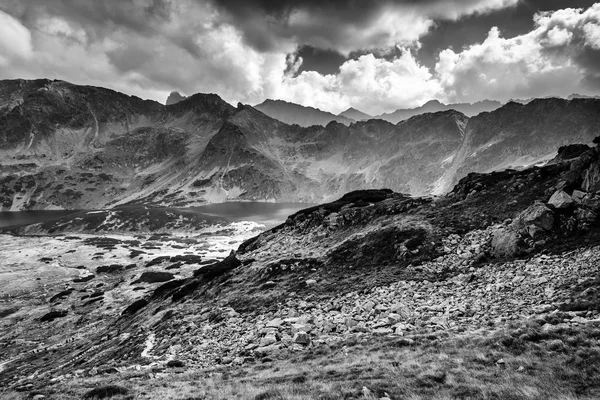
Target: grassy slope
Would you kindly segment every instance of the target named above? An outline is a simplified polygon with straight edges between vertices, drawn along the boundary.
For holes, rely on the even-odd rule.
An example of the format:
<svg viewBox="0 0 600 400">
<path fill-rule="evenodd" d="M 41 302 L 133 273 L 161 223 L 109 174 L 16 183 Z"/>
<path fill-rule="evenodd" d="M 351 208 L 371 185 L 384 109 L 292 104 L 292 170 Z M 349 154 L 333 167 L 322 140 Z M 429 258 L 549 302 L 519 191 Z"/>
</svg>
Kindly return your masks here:
<svg viewBox="0 0 600 400">
<path fill-rule="evenodd" d="M 387 396 L 392 399 L 592 399 L 600 397 L 600 323 L 571 328 L 557 326 L 546 332 L 535 322 L 515 323 L 503 330 L 492 332 L 482 331 L 476 335 L 464 336 L 450 336 L 444 333 L 432 334 L 411 338 L 356 338 L 334 346 L 314 348 L 282 360 L 269 360 L 239 367 L 206 371 L 195 371 L 182 368 L 127 372 L 122 374 L 71 380 L 64 383 L 52 385 L 38 392 L 54 399 L 79 399 L 92 389 L 115 385 L 128 389 L 128 394 L 112 398 L 180 400 L 188 399 L 378 399 Z M 3 399 L 20 399 L 20 393 L 0 392 Z"/>
</svg>

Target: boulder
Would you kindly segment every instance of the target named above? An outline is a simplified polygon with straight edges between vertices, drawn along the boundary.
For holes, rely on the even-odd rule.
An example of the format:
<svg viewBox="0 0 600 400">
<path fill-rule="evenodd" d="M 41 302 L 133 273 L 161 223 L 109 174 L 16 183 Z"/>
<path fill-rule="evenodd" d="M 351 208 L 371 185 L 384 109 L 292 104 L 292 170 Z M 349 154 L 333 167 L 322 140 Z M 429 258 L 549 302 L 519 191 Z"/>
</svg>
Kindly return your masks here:
<svg viewBox="0 0 600 400">
<path fill-rule="evenodd" d="M 586 193 L 582 191 L 578 190 L 574 190 L 571 196 L 574 201 L 579 204 L 581 204 L 586 195 Z"/>
<path fill-rule="evenodd" d="M 276 318 L 267 322 L 266 327 L 274 328 L 278 328 L 284 324 L 284 320 L 281 318 Z"/>
<path fill-rule="evenodd" d="M 310 339 L 309 335 L 305 332 L 301 331 L 295 334 L 293 338 L 293 342 L 299 344 L 303 345 L 307 345 L 310 344 Z"/>
<path fill-rule="evenodd" d="M 562 190 L 557 190 L 551 197 L 548 203 L 557 209 L 567 209 L 573 206 L 574 200 L 567 193 Z"/>
<path fill-rule="evenodd" d="M 263 357 L 278 352 L 281 346 L 277 344 L 273 344 L 273 345 L 257 347 L 254 351 L 255 355 L 259 357 Z"/>
<path fill-rule="evenodd" d="M 584 191 L 593 193 L 600 190 L 600 164 L 594 163 L 586 170 L 584 174 L 582 188 Z"/>
<path fill-rule="evenodd" d="M 546 205 L 539 201 L 536 202 L 520 213 L 511 226 L 521 233 L 525 233 L 533 237 L 537 236 L 539 233 L 543 233 L 551 230 L 554 224 L 554 213 Z"/>
<path fill-rule="evenodd" d="M 586 207 L 595 212 L 599 212 L 600 210 L 600 198 L 596 196 L 592 196 L 588 195 L 580 202 Z"/>
<path fill-rule="evenodd" d="M 393 314 L 398 314 L 403 320 L 407 320 L 414 316 L 413 312 L 406 304 L 402 303 L 394 303 L 390 308 L 390 313 Z"/>
<path fill-rule="evenodd" d="M 264 347 L 272 345 L 276 343 L 277 342 L 277 338 L 275 334 L 274 333 L 270 333 L 263 337 L 260 342 L 259 347 Z"/>
<path fill-rule="evenodd" d="M 588 226 L 592 224 L 596 221 L 597 217 L 596 213 L 590 210 L 583 208 L 578 208 L 575 214 L 576 220 L 577 218 L 578 225 L 583 226 Z"/>
<path fill-rule="evenodd" d="M 502 227 L 497 229 L 492 233 L 491 248 L 491 254 L 495 257 L 514 257 L 518 255 L 522 252 L 521 243 L 521 235 L 513 229 Z"/>
</svg>

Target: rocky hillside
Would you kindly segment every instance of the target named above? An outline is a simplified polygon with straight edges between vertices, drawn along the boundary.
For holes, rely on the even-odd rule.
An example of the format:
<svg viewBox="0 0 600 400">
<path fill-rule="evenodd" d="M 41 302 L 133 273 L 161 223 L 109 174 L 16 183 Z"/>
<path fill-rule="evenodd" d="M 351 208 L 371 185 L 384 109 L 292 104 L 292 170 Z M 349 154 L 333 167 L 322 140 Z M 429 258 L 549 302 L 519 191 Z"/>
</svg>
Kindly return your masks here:
<svg viewBox="0 0 600 400">
<path fill-rule="evenodd" d="M 597 266 L 600 259 L 600 147 L 576 146 L 562 147 L 552 162 L 544 166 L 482 174 L 473 173 L 462 179 L 449 194 L 438 198 L 414 198 L 385 189 L 350 192 L 334 202 L 299 211 L 281 225 L 242 243 L 236 252 L 220 262 L 198 268 L 191 274 L 163 283 L 152 280 L 129 295 L 130 304 L 106 303 L 127 282 L 149 277 L 136 267 L 110 272 L 122 276 L 120 282 L 115 276 L 90 311 L 88 297 L 80 301 L 68 294 L 55 294 L 46 315 L 21 319 L 22 329 L 2 341 L 5 357 L 0 382 L 22 390 L 79 376 L 90 376 L 133 368 L 158 370 L 174 360 L 190 368 L 242 365 L 341 343 L 352 338 L 370 340 L 380 334 L 402 339 L 401 346 L 409 346 L 427 335 L 477 334 L 482 328 L 498 330 L 515 323 L 529 327 L 499 345 L 509 347 L 533 342 L 563 351 L 577 348 L 578 340 L 561 341 L 559 332 L 571 332 L 600 323 Z M 180 259 L 175 256 L 151 262 L 154 273 L 169 268 Z M 53 329 L 52 346 L 45 348 L 35 336 L 40 329 Z M 588 383 L 585 390 L 600 390 L 600 384 Z M 116 313 L 104 308 L 104 304 L 119 305 Z M 36 370 L 36 384 L 27 377 Z M 72 290 L 80 290 L 79 284 L 72 284 Z M 106 322 L 96 327 L 97 320 Z"/>
<path fill-rule="evenodd" d="M 600 124 L 600 99 L 542 99 L 525 104 L 510 103 L 492 112 L 470 117 L 453 110 L 418 115 L 395 125 L 381 120 L 362 121 L 346 125 L 334 122 L 305 128 L 280 122 L 249 106 L 233 107 L 215 95 L 198 94 L 167 106 L 101 88 L 75 85 L 66 82 L 44 80 L 28 81 L 0 81 L 0 210 L 56 209 L 101 209 L 133 204 L 161 207 L 181 207 L 232 200 L 309 202 L 316 203 L 333 200 L 350 191 L 386 187 L 398 192 L 421 195 L 446 193 L 463 177 L 472 172 L 486 172 L 508 168 L 520 168 L 549 160 L 560 146 L 572 143 L 589 143 L 597 135 Z"/>
</svg>

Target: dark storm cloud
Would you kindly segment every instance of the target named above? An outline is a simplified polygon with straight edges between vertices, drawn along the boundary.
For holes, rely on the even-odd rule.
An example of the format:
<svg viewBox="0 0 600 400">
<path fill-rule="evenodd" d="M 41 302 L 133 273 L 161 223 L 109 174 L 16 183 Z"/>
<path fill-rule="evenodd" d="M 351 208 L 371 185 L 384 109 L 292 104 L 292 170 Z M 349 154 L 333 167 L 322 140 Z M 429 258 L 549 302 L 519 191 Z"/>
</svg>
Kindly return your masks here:
<svg viewBox="0 0 600 400">
<path fill-rule="evenodd" d="M 84 31 L 88 45 L 118 32 L 123 32 L 122 40 L 124 45 L 132 48 L 131 60 L 122 59 L 125 54 L 120 54 L 125 50 L 119 49 L 109 52 L 109 57 L 115 60 L 115 65 L 125 71 L 142 62 L 146 56 L 142 54 L 153 49 L 145 51 L 134 46 L 136 41 L 134 35 L 140 35 L 146 37 L 160 36 L 166 38 L 174 45 L 186 51 L 194 58 L 199 58 L 203 56 L 203 52 L 187 30 L 176 30 L 172 32 L 165 32 L 164 26 L 176 18 L 177 3 L 170 0 L 114 0 L 92 1 L 70 0 L 7 0 L 6 4 L 0 5 L 0 9 L 18 18 L 27 26 L 33 26 L 41 19 L 52 17 L 57 17 L 68 21 Z"/>
<path fill-rule="evenodd" d="M 114 0 L 92 1 L 70 0 L 35 0 L 15 1 L 8 0 L 0 6 L 2 10 L 20 19 L 26 25 L 30 25 L 40 17 L 57 16 L 77 23 L 89 34 L 102 36 L 108 31 L 115 29 L 125 29 L 148 34 L 155 32 L 157 25 L 170 19 L 172 6 L 170 0 Z"/>
<path fill-rule="evenodd" d="M 282 40 L 295 40 L 300 46 L 307 45 L 324 50 L 335 50 L 347 53 L 351 51 L 392 45 L 399 41 L 405 40 L 406 44 L 417 39 L 426 31 L 432 19 L 455 19 L 463 15 L 513 5 L 518 0 L 373 0 L 369 1 L 343 0 L 252 0 L 241 2 L 234 0 L 211 0 L 217 9 L 224 13 L 229 22 L 241 30 L 247 43 L 262 52 L 277 50 Z M 388 19 L 396 19 L 395 24 Z"/>
</svg>

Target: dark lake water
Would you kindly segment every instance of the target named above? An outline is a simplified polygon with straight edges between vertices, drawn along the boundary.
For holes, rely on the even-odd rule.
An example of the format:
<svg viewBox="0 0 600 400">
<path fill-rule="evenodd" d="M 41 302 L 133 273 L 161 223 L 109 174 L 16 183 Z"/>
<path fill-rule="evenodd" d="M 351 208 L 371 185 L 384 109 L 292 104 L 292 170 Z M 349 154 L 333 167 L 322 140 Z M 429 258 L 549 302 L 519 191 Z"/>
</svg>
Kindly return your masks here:
<svg viewBox="0 0 600 400">
<path fill-rule="evenodd" d="M 275 225 L 284 222 L 288 216 L 302 209 L 310 207 L 314 205 L 309 203 L 279 203 L 257 202 L 228 202 L 226 203 L 211 204 L 188 209 L 191 211 L 214 216 L 223 217 L 235 221 L 250 221 L 262 223 L 268 225 Z"/>
<path fill-rule="evenodd" d="M 179 211 L 198 213 L 225 218 L 231 221 L 251 221 L 265 224 L 269 227 L 282 223 L 290 215 L 301 209 L 312 206 L 314 204 L 298 203 L 278 203 L 256 202 L 229 202 L 182 209 L 176 209 Z M 24 225 L 49 221 L 71 214 L 75 214 L 81 211 L 66 210 L 59 211 L 30 211 L 8 212 L 0 212 L 0 229 L 11 226 Z"/>
<path fill-rule="evenodd" d="M 18 225 L 23 225 L 49 221 L 59 218 L 66 215 L 78 213 L 77 211 L 69 210 L 36 210 L 34 211 L 24 211 L 12 212 L 0 211 L 0 228 Z"/>
</svg>

